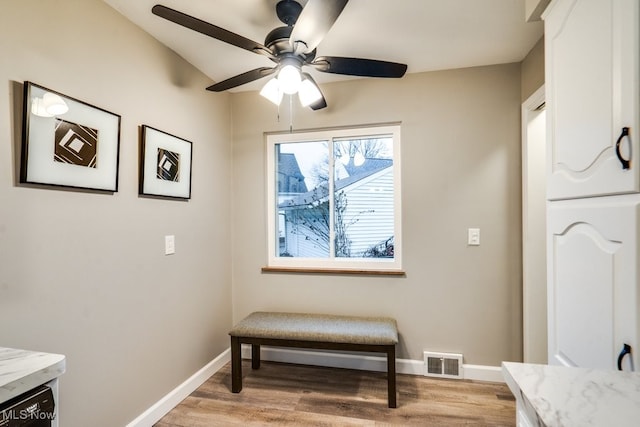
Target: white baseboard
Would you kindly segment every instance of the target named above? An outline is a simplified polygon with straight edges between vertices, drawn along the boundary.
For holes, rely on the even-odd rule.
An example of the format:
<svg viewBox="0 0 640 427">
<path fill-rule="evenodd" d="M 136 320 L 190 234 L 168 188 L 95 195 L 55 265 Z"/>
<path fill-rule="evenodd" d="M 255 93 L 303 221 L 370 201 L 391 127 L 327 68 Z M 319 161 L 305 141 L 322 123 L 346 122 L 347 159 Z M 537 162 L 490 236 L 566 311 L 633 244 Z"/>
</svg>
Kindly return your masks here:
<svg viewBox="0 0 640 427">
<path fill-rule="evenodd" d="M 182 401 L 219 370 L 230 361 L 230 348 L 226 350 L 169 393 L 139 416 L 128 424 L 127 427 L 148 427 L 153 425 Z"/>
<path fill-rule="evenodd" d="M 464 379 L 476 380 L 480 381 L 493 382 L 505 383 L 505 380 L 502 374 L 501 367 L 497 366 L 463 364 L 464 375 Z"/>
<path fill-rule="evenodd" d="M 261 347 L 261 360 L 320 366 L 373 371 L 386 372 L 386 357 L 315 351 L 268 347 Z M 230 348 L 226 350 L 144 412 L 134 420 L 128 423 L 126 427 L 148 427 L 153 425 L 225 365 L 230 361 Z M 463 364 L 464 379 L 493 382 L 505 382 L 500 367 Z M 424 372 L 424 362 L 420 360 L 396 359 L 396 366 L 397 373 L 423 376 Z M 242 357 L 250 360 L 251 354 L 250 345 L 242 345 Z"/>
<path fill-rule="evenodd" d="M 267 347 L 261 347 L 261 360 L 319 366 L 386 372 L 386 357 L 327 352 Z M 505 383 L 500 367 L 463 364 L 463 379 Z M 423 360 L 396 359 L 396 373 L 424 376 L 424 364 Z M 250 345 L 242 345 L 242 357 L 250 360 L 251 354 Z"/>
</svg>

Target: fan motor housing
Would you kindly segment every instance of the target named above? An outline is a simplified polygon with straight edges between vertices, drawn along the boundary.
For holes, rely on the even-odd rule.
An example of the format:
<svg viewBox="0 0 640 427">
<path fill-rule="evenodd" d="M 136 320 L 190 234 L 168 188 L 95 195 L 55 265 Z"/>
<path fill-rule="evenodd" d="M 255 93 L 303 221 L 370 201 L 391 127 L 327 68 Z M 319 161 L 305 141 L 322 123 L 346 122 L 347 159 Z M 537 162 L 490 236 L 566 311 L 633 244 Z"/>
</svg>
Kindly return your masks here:
<svg viewBox="0 0 640 427">
<path fill-rule="evenodd" d="M 277 55 L 283 52 L 291 51 L 292 48 L 289 42 L 289 38 L 294 27 L 288 26 L 282 26 L 274 29 L 268 33 L 265 39 L 265 46 Z"/>
<path fill-rule="evenodd" d="M 287 26 L 281 26 L 283 27 L 278 27 L 267 34 L 264 44 L 275 56 L 283 56 L 292 52 L 293 52 L 293 48 L 290 43 L 290 37 L 293 27 Z M 315 58 L 316 54 L 315 48 L 312 52 L 300 55 L 302 62 L 310 62 Z"/>
</svg>

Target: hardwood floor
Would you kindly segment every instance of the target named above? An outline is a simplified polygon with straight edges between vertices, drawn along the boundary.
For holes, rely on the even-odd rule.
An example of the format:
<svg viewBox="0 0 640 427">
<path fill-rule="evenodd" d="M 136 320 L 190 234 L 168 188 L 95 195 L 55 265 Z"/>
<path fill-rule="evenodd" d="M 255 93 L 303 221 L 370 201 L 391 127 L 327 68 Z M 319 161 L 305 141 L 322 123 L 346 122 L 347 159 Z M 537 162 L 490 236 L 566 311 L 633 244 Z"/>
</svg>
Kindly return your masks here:
<svg viewBox="0 0 640 427">
<path fill-rule="evenodd" d="M 387 390 L 386 373 L 264 362 L 259 370 L 251 370 L 250 361 L 244 360 L 243 365 L 243 390 L 238 394 L 230 393 L 231 381 L 230 362 L 157 423 L 155 427 L 246 426 L 276 425 L 281 426 L 380 426 L 384 425 L 457 426 L 515 426 L 515 399 L 505 384 L 443 379 L 401 374 L 397 374 L 398 409 L 387 408 Z"/>
</svg>

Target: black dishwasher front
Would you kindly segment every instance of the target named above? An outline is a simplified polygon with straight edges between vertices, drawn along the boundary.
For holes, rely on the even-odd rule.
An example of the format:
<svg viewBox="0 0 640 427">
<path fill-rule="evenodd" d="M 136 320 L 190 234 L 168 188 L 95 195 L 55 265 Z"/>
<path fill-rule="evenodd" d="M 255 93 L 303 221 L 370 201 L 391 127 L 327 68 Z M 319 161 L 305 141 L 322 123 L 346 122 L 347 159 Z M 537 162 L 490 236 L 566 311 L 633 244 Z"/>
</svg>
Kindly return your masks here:
<svg viewBox="0 0 640 427">
<path fill-rule="evenodd" d="M 55 406 L 53 393 L 50 387 L 43 385 L 1 404 L 0 405 L 0 427 L 50 427 L 55 416 Z"/>
</svg>

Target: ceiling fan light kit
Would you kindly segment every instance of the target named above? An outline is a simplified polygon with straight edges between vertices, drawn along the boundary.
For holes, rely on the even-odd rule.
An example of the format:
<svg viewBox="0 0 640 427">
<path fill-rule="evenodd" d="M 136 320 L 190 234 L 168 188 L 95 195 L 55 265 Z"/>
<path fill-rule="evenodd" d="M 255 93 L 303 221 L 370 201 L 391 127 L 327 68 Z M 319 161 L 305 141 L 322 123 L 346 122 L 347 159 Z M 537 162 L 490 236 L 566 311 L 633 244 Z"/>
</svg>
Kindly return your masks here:
<svg viewBox="0 0 640 427">
<path fill-rule="evenodd" d="M 286 94 L 291 95 L 297 93 L 302 81 L 300 67 L 295 58 L 290 57 L 284 59 L 280 64 L 280 70 L 277 77 L 281 90 Z"/>
<path fill-rule="evenodd" d="M 152 13 L 165 19 L 232 45 L 267 57 L 276 64 L 273 68 L 263 67 L 248 71 L 210 86 L 207 90 L 218 92 L 234 88 L 270 75 L 277 74 L 261 89 L 260 94 L 279 106 L 284 93 L 291 95 L 298 93 L 301 104 L 315 110 L 328 106 L 318 86 L 309 73 L 302 72 L 302 67 L 309 66 L 320 72 L 365 77 L 399 78 L 404 76 L 407 68 L 405 64 L 370 59 L 326 56 L 316 58 L 316 48 L 341 14 L 349 0 L 309 0 L 303 8 L 296 0 L 280 0 L 276 6 L 276 15 L 286 25 L 272 30 L 265 39 L 264 45 L 194 17 L 162 5 L 155 5 L 152 9 Z"/>
<path fill-rule="evenodd" d="M 260 92 L 260 95 L 267 99 L 276 105 L 280 105 L 283 98 L 284 93 L 280 88 L 280 84 L 276 78 L 273 78 L 266 83 Z"/>
<path fill-rule="evenodd" d="M 308 79 L 304 79 L 301 84 L 299 91 L 299 98 L 302 106 L 306 107 L 318 101 L 323 97 L 318 87 L 313 82 Z"/>
<path fill-rule="evenodd" d="M 302 80 L 299 73 L 295 76 L 290 76 L 286 73 L 281 72 L 277 78 L 273 78 L 267 82 L 260 92 L 260 95 L 267 99 L 276 105 L 280 105 L 285 93 L 291 95 L 298 93 L 300 102 L 303 107 L 309 106 L 323 98 L 322 94 L 314 82 L 307 78 Z M 288 77 L 292 79 L 297 83 L 287 82 Z M 296 70 L 290 72 L 293 73 L 298 71 Z M 293 89 L 295 85 L 295 91 Z"/>
</svg>

